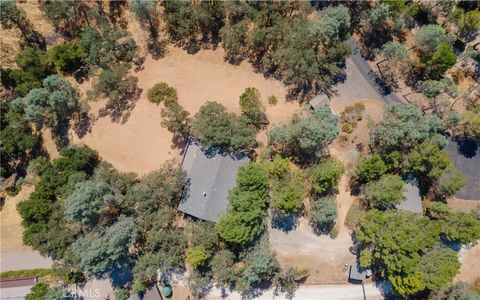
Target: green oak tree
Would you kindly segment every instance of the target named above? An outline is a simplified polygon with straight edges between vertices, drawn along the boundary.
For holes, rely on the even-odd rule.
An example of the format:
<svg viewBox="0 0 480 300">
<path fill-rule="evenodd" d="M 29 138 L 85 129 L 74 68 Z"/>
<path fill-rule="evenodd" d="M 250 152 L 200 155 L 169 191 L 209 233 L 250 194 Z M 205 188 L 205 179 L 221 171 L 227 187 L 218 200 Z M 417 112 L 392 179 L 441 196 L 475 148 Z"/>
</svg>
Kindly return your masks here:
<svg viewBox="0 0 480 300">
<path fill-rule="evenodd" d="M 364 191 L 365 199 L 370 206 L 380 209 L 389 209 L 400 203 L 406 199 L 405 194 L 405 190 L 404 183 L 401 177 L 397 175 L 385 175 L 377 181 L 372 181 L 367 183 Z"/>
<path fill-rule="evenodd" d="M 330 159 L 323 160 L 313 167 L 311 179 L 312 181 L 312 188 L 314 192 L 321 194 L 328 192 L 335 188 L 339 182 L 340 178 L 344 171 L 344 167 L 342 163 L 338 160 L 334 158 L 328 158 Z"/>
</svg>

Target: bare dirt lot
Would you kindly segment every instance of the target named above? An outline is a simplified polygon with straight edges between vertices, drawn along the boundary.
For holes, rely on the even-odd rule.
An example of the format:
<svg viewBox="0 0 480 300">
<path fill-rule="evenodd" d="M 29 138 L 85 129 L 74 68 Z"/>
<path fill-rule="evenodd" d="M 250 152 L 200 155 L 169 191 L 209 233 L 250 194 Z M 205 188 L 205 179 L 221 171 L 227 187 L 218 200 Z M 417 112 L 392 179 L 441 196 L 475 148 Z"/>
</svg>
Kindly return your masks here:
<svg viewBox="0 0 480 300">
<path fill-rule="evenodd" d="M 1 253 L 21 251 L 31 250 L 30 247 L 23 245 L 22 236 L 23 229 L 21 225 L 21 218 L 16 209 L 16 205 L 29 197 L 30 193 L 34 191 L 34 185 L 25 184 L 17 195 L 13 197 L 7 196 L 5 204 L 0 212 L 0 224 L 1 240 L 0 251 Z"/>
<path fill-rule="evenodd" d="M 348 278 L 348 265 L 355 261 L 355 256 L 349 252 L 349 248 L 353 245 L 349 232 L 341 232 L 338 237 L 332 239 L 328 236 L 315 234 L 305 218 L 300 218 L 297 229 L 287 232 L 278 229 L 274 229 L 269 225 L 270 244 L 277 254 L 277 258 L 281 265 L 285 266 L 289 265 L 307 269 L 310 274 L 306 282 L 307 284 L 326 283 L 339 283 L 346 282 Z"/>
<path fill-rule="evenodd" d="M 289 120 L 294 112 L 300 108 L 298 102 L 285 102 L 286 90 L 282 83 L 277 80 L 264 78 L 261 74 L 255 73 L 247 62 L 239 66 L 233 66 L 223 61 L 223 50 L 203 50 L 194 55 L 189 54 L 185 51 L 175 47 L 169 47 L 167 55 L 163 59 L 155 60 L 148 56 L 143 70 L 135 74 L 139 78 L 138 86 L 143 89 L 142 94 L 126 123 L 122 124 L 111 121 L 109 117 L 100 118 L 96 120 L 90 132 L 81 138 L 72 132 L 72 140 L 76 143 L 84 143 L 98 151 L 101 157 L 112 164 L 121 171 L 131 171 L 144 174 L 156 169 L 167 160 L 180 158 L 180 149 L 172 149 L 172 134 L 160 125 L 160 108 L 146 100 L 146 91 L 157 82 L 165 82 L 177 89 L 179 103 L 193 115 L 197 112 L 201 105 L 208 101 L 213 100 L 223 104 L 231 112 L 240 112 L 238 101 L 241 94 L 247 87 L 256 87 L 261 93 L 266 109 L 268 118 L 271 124 Z M 105 102 L 101 101 L 90 103 L 92 114 L 97 115 L 99 109 L 104 106 Z M 270 95 L 274 95 L 280 100 L 276 106 L 270 106 L 265 102 Z"/>
<path fill-rule="evenodd" d="M 477 243 L 476 245 L 470 248 L 462 248 L 459 253 L 459 259 L 462 264 L 458 274 L 453 281 L 457 282 L 462 281 L 471 284 L 478 278 L 480 278 L 480 243 Z"/>
</svg>

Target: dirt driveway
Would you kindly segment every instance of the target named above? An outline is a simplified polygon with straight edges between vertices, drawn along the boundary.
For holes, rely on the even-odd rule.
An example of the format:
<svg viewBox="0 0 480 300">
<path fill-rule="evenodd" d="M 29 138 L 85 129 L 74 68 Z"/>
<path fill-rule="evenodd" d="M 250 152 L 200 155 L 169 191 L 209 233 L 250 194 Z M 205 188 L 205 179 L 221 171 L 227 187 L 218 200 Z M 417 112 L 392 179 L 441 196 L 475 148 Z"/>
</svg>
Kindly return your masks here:
<svg viewBox="0 0 480 300">
<path fill-rule="evenodd" d="M 279 229 L 275 229 L 269 226 L 269 232 L 270 244 L 277 254 L 277 258 L 282 266 L 295 266 L 301 268 L 305 268 L 309 270 L 310 275 L 307 279 L 307 284 L 326 283 L 338 283 L 347 282 L 348 276 L 348 265 L 355 261 L 355 256 L 350 253 L 349 249 L 353 244 L 350 235 L 346 232 L 341 232 L 337 238 L 332 239 L 328 236 L 324 235 L 319 236 L 315 234 L 305 218 L 300 218 L 299 223 L 297 228 L 291 231 L 285 232 Z"/>
<path fill-rule="evenodd" d="M 16 205 L 29 197 L 30 193 L 34 191 L 34 185 L 24 184 L 20 192 L 15 197 L 6 197 L 5 204 L 0 212 L 0 270 L 1 272 L 5 271 L 38 268 L 46 268 L 51 267 L 52 263 L 51 259 L 43 257 L 36 251 L 33 251 L 30 247 L 23 245 L 22 238 L 23 229 L 21 225 L 21 217 L 16 209 Z"/>
</svg>

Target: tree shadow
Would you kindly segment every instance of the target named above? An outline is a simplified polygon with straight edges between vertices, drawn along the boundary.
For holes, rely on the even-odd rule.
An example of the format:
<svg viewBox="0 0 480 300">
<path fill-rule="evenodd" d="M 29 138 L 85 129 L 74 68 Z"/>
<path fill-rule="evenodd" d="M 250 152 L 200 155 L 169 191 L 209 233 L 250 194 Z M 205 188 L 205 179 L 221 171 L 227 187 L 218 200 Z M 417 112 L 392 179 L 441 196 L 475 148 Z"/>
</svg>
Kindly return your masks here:
<svg viewBox="0 0 480 300">
<path fill-rule="evenodd" d="M 371 31 L 361 35 L 361 45 L 362 45 L 361 49 L 362 55 L 365 59 L 370 60 L 374 60 L 375 56 L 376 49 L 380 49 L 384 44 L 392 39 L 391 34 L 391 30 L 385 26 L 381 28 L 377 28 Z"/>
<path fill-rule="evenodd" d="M 385 96 L 390 94 L 393 92 L 393 88 L 391 84 L 387 81 L 385 80 L 375 72 L 371 71 L 369 71 L 368 76 L 375 84 L 376 85 L 378 90 L 382 96 Z"/>
<path fill-rule="evenodd" d="M 123 265 L 125 266 L 118 267 L 113 269 L 108 272 L 108 279 L 109 277 L 111 283 L 114 288 L 123 286 L 133 281 L 133 274 L 131 270 L 131 266 L 127 265 Z"/>
<path fill-rule="evenodd" d="M 82 112 L 84 113 L 80 113 L 78 117 L 73 124 L 73 129 L 76 134 L 79 138 L 83 138 L 86 134 L 91 132 L 92 128 L 93 125 L 96 120 L 93 115 L 88 113 L 89 112 Z"/>
<path fill-rule="evenodd" d="M 285 233 L 287 233 L 297 228 L 299 223 L 299 214 L 297 213 L 293 213 L 289 215 L 284 215 L 280 213 L 276 212 L 275 211 L 272 215 L 271 226 L 273 229 L 278 229 L 284 232 Z"/>
<path fill-rule="evenodd" d="M 312 226 L 313 231 L 316 236 L 326 235 L 330 235 L 330 238 L 334 239 L 335 237 L 331 235 L 332 229 L 334 228 L 335 224 L 335 222 L 331 222 L 323 224 L 314 224 L 311 222 L 310 221 L 311 228 Z"/>
<path fill-rule="evenodd" d="M 180 155 L 183 155 L 185 152 L 187 148 L 187 146 L 189 142 L 189 138 L 188 134 L 178 133 L 174 133 L 173 137 L 172 138 L 172 144 L 171 148 L 174 149 L 180 149 Z"/>
<path fill-rule="evenodd" d="M 472 158 L 476 156 L 479 147 L 477 141 L 471 138 L 467 137 L 458 137 L 454 139 L 457 144 L 457 150 L 459 154 L 467 158 Z"/>
<path fill-rule="evenodd" d="M 151 40 L 153 39 L 149 40 L 147 45 L 148 49 L 148 51 L 151 55 L 153 59 L 157 60 L 164 57 L 166 53 L 167 41 L 168 40 L 157 40 L 159 39 Z"/>
<path fill-rule="evenodd" d="M 245 291 L 241 293 L 242 299 L 249 299 L 249 300 L 257 298 L 261 296 L 266 290 L 270 289 L 272 285 L 272 281 L 263 281 L 257 284 L 256 284 L 250 288 Z"/>
<path fill-rule="evenodd" d="M 127 122 L 130 116 L 131 112 L 135 107 L 136 103 L 140 96 L 142 89 L 137 87 L 132 91 L 125 94 L 116 99 L 108 101 L 106 106 L 99 111 L 99 117 L 104 117 L 109 116 L 113 122 L 124 124 Z"/>
<path fill-rule="evenodd" d="M 56 145 L 57 149 L 60 149 L 70 144 L 70 140 L 69 135 L 70 124 L 67 120 L 63 120 L 52 130 L 52 134 L 55 145 Z"/>
</svg>

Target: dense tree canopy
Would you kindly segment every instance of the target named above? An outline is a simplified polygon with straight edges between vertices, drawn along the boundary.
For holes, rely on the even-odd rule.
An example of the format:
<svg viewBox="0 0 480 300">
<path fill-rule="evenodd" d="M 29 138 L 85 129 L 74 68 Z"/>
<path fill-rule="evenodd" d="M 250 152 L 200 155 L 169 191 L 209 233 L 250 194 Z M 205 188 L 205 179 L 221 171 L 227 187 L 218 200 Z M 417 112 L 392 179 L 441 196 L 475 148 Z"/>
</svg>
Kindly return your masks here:
<svg viewBox="0 0 480 300">
<path fill-rule="evenodd" d="M 426 286 L 423 275 L 419 270 L 421 259 L 421 253 L 432 247 L 438 243 L 440 239 L 439 234 L 439 229 L 436 223 L 432 223 L 427 218 L 412 214 L 406 214 L 402 212 L 391 211 L 383 212 L 372 210 L 366 214 L 365 218 L 360 221 L 356 237 L 358 242 L 367 247 L 361 251 L 360 261 L 361 265 L 367 267 L 373 267 L 380 270 L 392 283 L 394 288 L 399 294 L 404 295 L 415 294 L 424 290 Z M 395 249 L 403 249 L 399 252 Z"/>
<path fill-rule="evenodd" d="M 365 192 L 365 198 L 371 207 L 374 207 L 380 209 L 387 209 L 395 207 L 395 205 L 400 204 L 402 201 L 406 200 L 404 183 L 401 177 L 397 175 L 385 175 L 377 181 L 371 181 L 366 184 L 364 194 Z"/>
<path fill-rule="evenodd" d="M 75 71 L 85 64 L 85 60 L 86 56 L 85 50 L 80 42 L 76 41 L 74 42 L 70 42 L 58 45 L 49 50 L 49 56 L 50 58 L 57 68 L 58 71 L 68 73 Z"/>
<path fill-rule="evenodd" d="M 45 125 L 51 127 L 55 127 L 62 122 L 69 119 L 72 114 L 79 109 L 79 97 L 77 92 L 72 87 L 69 82 L 65 79 L 56 75 L 51 75 L 43 80 L 43 88 L 34 88 L 23 98 L 18 98 L 15 102 L 15 106 L 24 110 L 26 120 L 33 122 L 40 128 Z"/>
<path fill-rule="evenodd" d="M 322 231 L 328 231 L 333 224 L 337 216 L 337 204 L 334 196 L 328 195 L 329 196 L 322 197 L 318 199 L 314 199 L 313 203 L 311 204 L 310 219 L 311 223 L 318 229 Z"/>
<path fill-rule="evenodd" d="M 480 107 L 469 111 L 464 112 L 462 115 L 461 125 L 465 134 L 466 135 L 472 137 L 476 137 L 480 136 Z"/>
<path fill-rule="evenodd" d="M 409 57 L 407 48 L 402 44 L 398 42 L 387 42 L 387 43 L 383 45 L 382 50 L 383 55 L 388 59 L 396 61 L 404 61 L 408 60 Z"/>
<path fill-rule="evenodd" d="M 314 192 L 321 194 L 329 192 L 336 187 L 344 170 L 344 166 L 339 160 L 332 158 L 318 162 L 318 164 L 314 166 L 312 173 L 312 187 Z"/>
<path fill-rule="evenodd" d="M 371 132 L 371 144 L 379 150 L 383 152 L 399 149 L 399 150 L 410 149 L 418 143 L 420 143 L 439 132 L 441 124 L 441 121 L 438 117 L 430 115 L 424 116 L 416 106 L 409 104 L 394 104 L 387 106 L 383 119 Z"/>
<path fill-rule="evenodd" d="M 454 37 L 450 34 L 446 33 L 445 29 L 437 25 L 425 25 L 419 28 L 415 36 L 418 47 L 424 52 L 428 54 L 432 54 L 442 43 L 446 43 L 450 45 L 454 41 Z"/>
<path fill-rule="evenodd" d="M 5 70 L 5 78 L 4 80 L 2 74 L 2 81 L 7 79 L 12 87 L 13 87 L 16 94 L 21 97 L 25 97 L 32 88 L 39 88 L 42 86 L 42 82 L 44 78 L 53 73 L 53 67 L 45 51 L 28 47 L 27 47 L 17 53 L 15 57 L 15 61 L 19 69 L 9 70 Z"/>
<path fill-rule="evenodd" d="M 105 97 L 109 99 L 109 102 L 107 106 L 116 106 L 125 101 L 130 101 L 130 98 L 134 98 L 134 95 L 137 91 L 137 86 L 138 78 L 135 77 L 129 74 L 129 64 L 114 64 L 110 69 L 103 69 L 99 75 L 98 79 L 95 83 L 93 90 L 93 94 L 98 97 Z"/>
<path fill-rule="evenodd" d="M 81 34 L 79 40 L 87 55 L 85 59 L 88 66 L 106 68 L 112 67 L 113 64 L 123 62 L 128 63 L 132 61 L 138 48 L 135 42 L 128 32 L 107 26 L 103 26 L 98 29 L 94 27 L 87 27 Z"/>
<path fill-rule="evenodd" d="M 102 233 L 93 232 L 77 239 L 72 246 L 72 250 L 80 259 L 80 267 L 87 272 L 96 275 L 101 275 L 113 268 L 122 267 L 128 256 L 129 247 L 135 242 L 138 236 L 138 228 L 133 219 L 126 216 L 126 218 L 121 218 L 115 223 L 109 227 Z"/>
<path fill-rule="evenodd" d="M 240 279 L 240 290 L 245 290 L 250 287 L 257 285 L 263 282 L 267 282 L 273 279 L 276 274 L 280 268 L 275 258 L 275 254 L 269 249 L 268 240 L 262 239 L 256 246 L 253 250 L 246 253 L 245 256 L 245 261 L 246 267 Z"/>
<path fill-rule="evenodd" d="M 214 147 L 220 147 L 231 151 L 246 150 L 253 146 L 255 139 L 256 130 L 254 126 L 250 124 L 247 118 L 242 116 L 238 116 L 233 113 L 228 113 L 225 107 L 219 103 L 210 101 L 201 106 L 199 112 L 194 117 L 192 123 L 192 132 L 202 143 L 205 148 Z"/>
<path fill-rule="evenodd" d="M 259 236 L 264 229 L 264 221 L 268 188 L 268 174 L 263 166 L 251 163 L 241 167 L 237 173 L 236 187 L 229 191 L 228 198 L 230 202 L 226 214 L 222 216 L 216 227 L 218 234 L 227 242 L 239 244 L 244 244 L 253 241 L 253 239 Z"/>
<path fill-rule="evenodd" d="M 295 117 L 289 124 L 282 124 L 272 128 L 268 131 L 269 143 L 283 152 L 298 155 L 320 155 L 331 142 L 338 136 L 339 132 L 337 125 L 337 118 L 333 115 L 328 107 L 323 107 L 302 117 Z"/>
<path fill-rule="evenodd" d="M 361 183 L 365 183 L 371 181 L 377 180 L 381 177 L 387 172 L 388 168 L 383 160 L 379 154 L 374 154 L 374 155 L 362 157 L 357 161 L 356 169 L 354 175 L 355 179 Z"/>
<path fill-rule="evenodd" d="M 170 105 L 175 102 L 177 101 L 177 92 L 175 88 L 171 87 L 166 83 L 165 82 L 161 82 L 156 84 L 147 91 L 147 99 L 153 103 L 159 104 L 162 103 L 166 106 Z"/>
<path fill-rule="evenodd" d="M 32 156 L 32 150 L 39 150 L 40 146 L 40 137 L 36 134 L 34 134 L 32 129 L 25 119 L 23 115 L 17 113 L 8 105 L 1 105 L 0 110 L 1 115 L 0 116 L 0 139 L 2 144 L 0 148 L 1 162 L 0 177 L 3 178 L 9 177 L 15 170 L 19 166 Z"/>
<path fill-rule="evenodd" d="M 260 93 L 257 88 L 250 87 L 245 89 L 244 93 L 240 97 L 239 102 L 242 114 L 249 118 L 253 124 L 257 125 L 265 124 L 267 121 L 263 106 L 261 102 L 261 97 Z"/>
<path fill-rule="evenodd" d="M 360 257 L 361 265 L 372 268 L 384 277 L 390 279 L 396 292 L 403 296 L 413 295 L 426 290 L 436 291 L 446 288 L 458 272 L 460 265 L 458 258 L 455 252 L 442 243 L 444 235 L 451 241 L 462 243 L 469 243 L 478 239 L 480 235 L 480 224 L 472 214 L 451 211 L 447 205 L 440 203 L 431 203 L 427 210 L 428 217 L 413 213 L 391 210 L 384 212 L 373 210 L 366 213 L 359 223 L 356 235 L 357 241 L 363 248 Z"/>
</svg>

